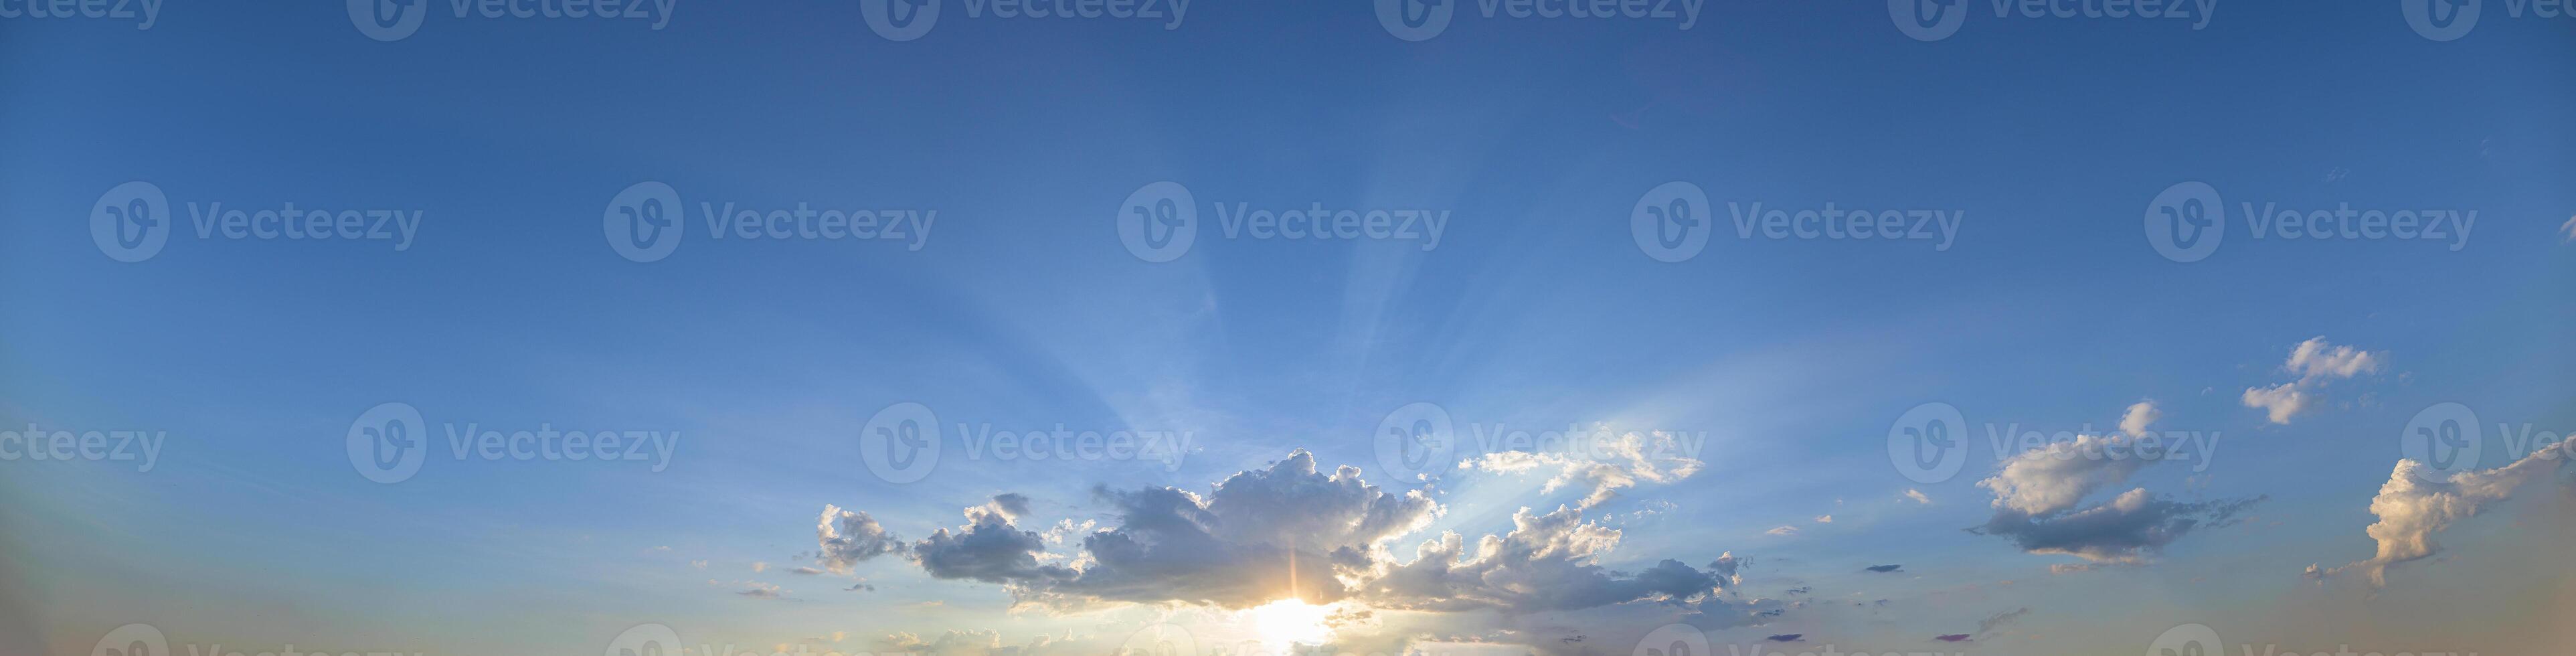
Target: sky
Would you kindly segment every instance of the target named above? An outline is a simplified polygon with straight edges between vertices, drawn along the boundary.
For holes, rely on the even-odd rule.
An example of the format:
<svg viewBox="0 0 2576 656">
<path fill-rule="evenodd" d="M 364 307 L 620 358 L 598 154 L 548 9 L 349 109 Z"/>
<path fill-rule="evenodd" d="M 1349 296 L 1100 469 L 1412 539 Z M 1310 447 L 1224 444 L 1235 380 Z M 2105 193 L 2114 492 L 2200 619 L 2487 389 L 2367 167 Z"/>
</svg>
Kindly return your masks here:
<svg viewBox="0 0 2576 656">
<path fill-rule="evenodd" d="M 2558 556 L 2576 528 L 2570 328 L 2576 296 L 2576 17 L 2548 2 L 2245 3 L 1995 2 L 1038 2 L 640 2 L 599 9 L 567 0 L 205 4 L 0 0 L 0 489 L 0 654 L 473 654 L 1368 654 L 1413 655 L 2548 653 L 2575 642 L 2576 585 Z"/>
</svg>

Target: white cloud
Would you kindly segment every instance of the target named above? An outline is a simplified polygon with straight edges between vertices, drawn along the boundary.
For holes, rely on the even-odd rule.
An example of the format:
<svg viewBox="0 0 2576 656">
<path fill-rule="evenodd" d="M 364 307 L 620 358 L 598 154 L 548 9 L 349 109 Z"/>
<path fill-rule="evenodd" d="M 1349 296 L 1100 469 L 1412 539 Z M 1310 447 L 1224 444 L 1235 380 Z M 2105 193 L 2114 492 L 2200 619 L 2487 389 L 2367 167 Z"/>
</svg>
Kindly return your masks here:
<svg viewBox="0 0 2576 656">
<path fill-rule="evenodd" d="M 1928 496 L 1916 489 L 1909 489 L 1904 492 L 1904 497 L 1923 505 L 1930 505 L 1932 502 Z"/>
<path fill-rule="evenodd" d="M 2119 423 L 2122 433 L 2133 438 L 2143 436 L 2148 426 L 2161 417 L 2161 413 L 2153 401 L 2141 401 L 2128 407 Z"/>
<path fill-rule="evenodd" d="M 1665 433 L 1629 433 L 1608 437 L 1606 427 L 1602 439 L 1590 440 L 1584 453 L 1500 451 L 1461 463 L 1461 468 L 1499 473 L 1516 473 L 1544 469 L 1556 472 L 1541 489 L 1548 494 L 1573 485 L 1584 492 L 1578 505 L 1587 510 L 1613 497 L 1616 490 L 1633 487 L 1640 482 L 1663 484 L 1685 479 L 1700 470 L 1704 463 L 1687 455 L 1697 446 Z"/>
<path fill-rule="evenodd" d="M 1834 520 L 1833 516 L 1828 514 L 1829 515 L 1819 515 L 1813 520 L 1818 523 L 1832 523 Z"/>
<path fill-rule="evenodd" d="M 1782 525 L 1764 532 L 1768 535 L 1783 536 L 1793 536 L 1799 534 L 1799 530 L 1796 526 Z"/>
<path fill-rule="evenodd" d="M 2292 417 L 2318 407 L 2320 399 L 2316 391 L 2328 381 L 2353 377 L 2366 373 L 2376 373 L 2385 366 L 2386 355 L 2327 343 L 2323 337 L 2316 337 L 2302 342 L 2294 347 L 2282 368 L 2296 377 L 2291 381 L 2267 387 L 2246 388 L 2240 400 L 2247 407 L 2265 410 L 2269 421 L 2276 424 L 2287 424 Z"/>
<path fill-rule="evenodd" d="M 2369 508 L 2379 519 L 2365 530 L 2378 544 L 2373 558 L 2320 572 L 2312 565 L 2308 574 L 2314 579 L 2357 568 L 2366 573 L 2374 586 L 2385 586 L 2385 571 L 2392 565 L 2428 557 L 2441 549 L 2431 538 L 2457 521 L 2473 516 L 2492 503 L 2508 498 L 2516 488 L 2561 466 L 2555 450 L 2541 450 L 2503 467 L 2487 470 L 2459 472 L 2435 481 L 2436 472 L 2413 460 L 2399 460 Z"/>
</svg>

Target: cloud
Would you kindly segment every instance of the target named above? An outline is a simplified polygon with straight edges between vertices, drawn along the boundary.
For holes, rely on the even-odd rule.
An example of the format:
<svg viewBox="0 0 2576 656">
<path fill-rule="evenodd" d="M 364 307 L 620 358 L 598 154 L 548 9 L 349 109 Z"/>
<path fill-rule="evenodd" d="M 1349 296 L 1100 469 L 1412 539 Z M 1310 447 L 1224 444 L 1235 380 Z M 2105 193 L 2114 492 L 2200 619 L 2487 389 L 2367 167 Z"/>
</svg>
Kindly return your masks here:
<svg viewBox="0 0 2576 656">
<path fill-rule="evenodd" d="M 889 533 L 874 519 L 865 513 L 844 510 L 828 503 L 822 513 L 817 530 L 819 549 L 816 560 L 827 569 L 837 573 L 847 573 L 858 563 L 902 549 L 900 539 Z"/>
<path fill-rule="evenodd" d="M 1691 476 L 1703 467 L 1702 461 L 1683 455 L 1695 451 L 1698 444 L 1686 443 L 1671 434 L 1634 432 L 1613 436 L 1607 428 L 1595 433 L 1582 453 L 1503 451 L 1491 453 L 1461 463 L 1461 468 L 1498 473 L 1516 473 L 1537 470 L 1554 470 L 1554 475 L 1542 486 L 1542 493 L 1552 493 L 1571 486 L 1584 491 L 1577 507 L 1589 509 L 1613 497 L 1617 490 L 1636 486 L 1641 481 L 1661 484 L 1674 482 Z"/>
<path fill-rule="evenodd" d="M 1799 534 L 1800 530 L 1796 526 L 1782 525 L 1765 531 L 1766 534 L 1778 536 L 1793 536 Z"/>
<path fill-rule="evenodd" d="M 2035 515 L 2012 508 L 2002 508 L 1983 526 L 1970 529 L 1973 533 L 2009 537 L 2027 553 L 2072 555 L 2096 563 L 2136 564 L 2146 562 L 2148 556 L 2205 524 L 2219 527 L 2231 523 L 2237 514 L 2264 498 L 2188 503 L 2156 498 L 2140 487 L 2123 493 L 2106 503 L 2089 508 Z"/>
<path fill-rule="evenodd" d="M 1561 507 L 1541 516 L 1524 507 L 1513 514 L 1514 529 L 1503 536 L 1484 535 L 1470 557 L 1460 535 L 1451 531 L 1419 545 L 1414 562 L 1388 568 L 1365 587 L 1365 601 L 1378 607 L 1448 611 L 1495 609 L 1513 612 L 1581 609 L 1642 600 L 1679 604 L 1708 596 L 1731 584 L 1738 561 L 1730 554 L 1719 557 L 1706 572 L 1669 558 L 1631 576 L 1598 566 L 1598 558 L 1615 548 L 1622 534 L 1617 530 L 1583 521 L 1581 508 Z"/>
<path fill-rule="evenodd" d="M 2003 612 L 1980 621 L 1976 634 L 1982 636 L 1990 635 L 1994 630 L 2010 623 L 2029 613 L 2029 609 L 2025 607 L 2011 611 Z"/>
<path fill-rule="evenodd" d="M 779 585 L 754 582 L 746 589 L 738 591 L 734 594 L 754 599 L 769 600 L 783 599 Z"/>
<path fill-rule="evenodd" d="M 1902 569 L 1902 564 L 1885 564 L 1869 566 L 1864 568 L 1867 571 L 1878 573 L 1889 573 L 1896 572 Z"/>
<path fill-rule="evenodd" d="M 2560 226 L 2560 231 L 2564 236 L 2562 243 L 2576 242 L 2576 216 L 2571 216 L 2569 220 Z"/>
<path fill-rule="evenodd" d="M 2154 461 L 2141 458 L 2110 458 L 2106 453 L 2124 442 L 2116 438 L 2094 435 L 2079 435 L 2072 441 L 2052 443 L 2043 448 L 2024 452 L 2007 459 L 1999 473 L 1976 484 L 1995 493 L 1993 506 L 2027 515 L 2047 514 L 2071 508 L 2085 497 L 2106 486 L 2123 482 L 2132 474 Z"/>
<path fill-rule="evenodd" d="M 2142 437 L 2150 424 L 2161 417 L 2161 413 L 2152 400 L 2135 403 L 2128 407 L 2119 423 L 2119 428 L 2123 434 L 2133 438 Z"/>
<path fill-rule="evenodd" d="M 1793 633 L 1787 634 L 1774 634 L 1766 637 L 1766 640 L 1776 642 L 1794 642 L 1801 641 L 1804 634 Z"/>
<path fill-rule="evenodd" d="M 1828 514 L 1829 515 L 1820 515 L 1814 518 L 1814 521 L 1818 523 L 1832 523 L 1834 520 L 1833 516 Z"/>
<path fill-rule="evenodd" d="M 751 566 L 752 571 L 756 573 L 764 572 L 769 567 L 769 563 L 765 562 L 754 562 Z"/>
<path fill-rule="evenodd" d="M 954 531 L 942 527 L 911 546 L 911 558 L 933 577 L 940 579 L 966 579 L 989 583 L 1009 584 L 1070 577 L 1073 572 L 1065 567 L 1039 564 L 1038 554 L 1044 553 L 1044 541 L 1037 533 L 1018 529 L 1011 521 L 1014 504 L 1006 499 L 1020 495 L 1006 494 L 994 498 L 993 503 L 964 511 L 969 523 Z M 1016 506 L 1025 511 L 1025 497 L 1020 497 Z"/>
<path fill-rule="evenodd" d="M 1971 638 L 1971 634 L 1945 634 L 1933 637 L 1936 640 L 1946 642 L 1963 642 L 1967 641 Z"/>
<path fill-rule="evenodd" d="M 1923 505 L 1930 505 L 1932 502 L 1927 495 L 1915 489 L 1909 489 L 1904 492 L 1904 497 Z"/>
<path fill-rule="evenodd" d="M 792 573 L 802 575 L 817 575 L 824 574 L 825 571 L 811 567 L 803 567 L 801 566 L 791 570 Z"/>
<path fill-rule="evenodd" d="M 2275 424 L 2287 424 L 2291 418 L 2315 408 L 2321 401 L 2316 390 L 2328 381 L 2377 372 L 2385 366 L 2386 354 L 2359 350 L 2352 347 L 2330 345 L 2321 335 L 2302 342 L 2294 347 L 2283 369 L 2294 376 L 2293 380 L 2268 387 L 2247 388 L 2240 399 L 2245 406 L 2265 410 L 2268 420 Z"/>
<path fill-rule="evenodd" d="M 1392 540 L 1420 531 L 1444 511 L 1424 491 L 1391 492 L 1365 482 L 1355 466 L 1320 472 L 1312 455 L 1300 449 L 1267 467 L 1235 473 L 1202 494 L 1165 486 L 1120 491 L 1098 486 L 1093 493 L 1114 508 L 1113 518 L 1080 539 L 1076 558 L 1047 553 L 1048 536 L 1016 526 L 1032 500 L 1014 493 L 966 510 L 969 526 L 937 532 L 899 551 L 934 577 L 1004 584 L 1019 602 L 1070 608 L 1097 602 L 1178 603 L 1241 609 L 1292 596 L 1316 604 L 1356 598 L 1373 607 L 1430 611 L 1499 610 L 1509 612 L 1573 610 L 1644 600 L 1740 616 L 1727 606 L 1703 604 L 1736 581 L 1741 560 L 1727 552 L 1701 569 L 1670 558 L 1632 573 L 1606 569 L 1598 561 L 1619 543 L 1620 531 L 1585 519 L 1583 507 L 1561 507 L 1543 514 L 1524 508 L 1514 514 L 1512 531 L 1469 542 L 1453 531 L 1421 543 L 1409 563 L 1397 564 Z M 887 552 L 878 545 L 892 539 L 863 514 L 826 507 L 824 562 L 853 562 Z M 1064 521 L 1047 532 L 1062 542 L 1077 526 Z"/>
<path fill-rule="evenodd" d="M 2555 450 L 2544 449 L 2500 468 L 2459 472 L 2436 481 L 2437 472 L 2412 459 L 2400 459 L 2369 507 L 2378 520 L 2364 531 L 2378 543 L 2375 555 L 2369 559 L 2322 571 L 2312 564 L 2305 575 L 2319 579 L 2357 568 L 2366 574 L 2374 587 L 2385 587 L 2385 572 L 2390 566 L 2431 556 L 2441 549 L 2432 539 L 2433 535 L 2499 501 L 2507 499 L 2515 489 L 2562 466 Z"/>
</svg>

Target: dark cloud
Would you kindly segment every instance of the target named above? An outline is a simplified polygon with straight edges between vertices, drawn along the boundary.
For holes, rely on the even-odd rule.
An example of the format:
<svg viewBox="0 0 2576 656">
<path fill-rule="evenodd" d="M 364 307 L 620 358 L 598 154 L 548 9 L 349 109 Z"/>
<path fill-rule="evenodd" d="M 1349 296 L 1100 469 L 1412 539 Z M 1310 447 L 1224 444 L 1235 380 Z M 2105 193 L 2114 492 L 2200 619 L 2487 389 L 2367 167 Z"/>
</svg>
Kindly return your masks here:
<svg viewBox="0 0 2576 656">
<path fill-rule="evenodd" d="M 1879 573 L 1889 573 L 1898 571 L 1902 568 L 1902 564 L 1886 564 L 1882 565 L 1875 565 L 1863 568 L 1867 571 Z"/>
<path fill-rule="evenodd" d="M 818 528 L 819 551 L 816 555 L 818 562 L 831 571 L 846 573 L 857 563 L 900 550 L 902 545 L 897 537 L 889 533 L 874 519 L 864 512 L 849 511 L 827 504 L 822 514 Z"/>
<path fill-rule="evenodd" d="M 1796 642 L 1802 640 L 1804 634 L 1796 633 L 1788 634 L 1776 634 L 1768 636 L 1766 640 L 1777 642 Z"/>
<path fill-rule="evenodd" d="M 1936 640 L 1946 642 L 1963 642 L 1967 641 L 1971 638 L 1971 634 L 1945 634 L 1933 637 Z"/>
<path fill-rule="evenodd" d="M 2011 508 L 1999 508 L 1987 524 L 1969 529 L 1973 533 L 2007 537 L 2028 553 L 2073 555 L 2097 563 L 2137 563 L 2205 524 L 2219 526 L 2230 524 L 2238 513 L 2264 498 L 2185 503 L 2154 497 L 2142 489 L 2134 489 L 2098 506 L 2033 516 Z"/>
<path fill-rule="evenodd" d="M 912 546 L 912 556 L 931 577 L 942 579 L 967 579 L 989 583 L 1024 583 L 1028 581 L 1071 578 L 1073 571 L 1059 566 L 1041 565 L 1037 557 L 1044 552 L 1044 543 L 1037 533 L 1018 529 L 1011 521 L 1001 497 L 996 497 L 994 506 L 968 510 L 969 525 L 954 533 L 943 527 Z"/>
</svg>

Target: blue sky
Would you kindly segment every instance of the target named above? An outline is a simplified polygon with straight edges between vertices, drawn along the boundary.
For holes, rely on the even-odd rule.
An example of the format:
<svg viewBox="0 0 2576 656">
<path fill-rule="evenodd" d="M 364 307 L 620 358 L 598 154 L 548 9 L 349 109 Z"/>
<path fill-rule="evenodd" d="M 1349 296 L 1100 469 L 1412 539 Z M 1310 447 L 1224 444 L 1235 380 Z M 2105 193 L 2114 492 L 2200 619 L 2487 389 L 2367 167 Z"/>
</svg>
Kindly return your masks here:
<svg viewBox="0 0 2576 656">
<path fill-rule="evenodd" d="M 1697 21 L 1486 17 L 1469 1 L 1431 38 L 1400 40 L 1363 3 L 1190 3 L 1179 20 L 1001 19 L 950 2 L 927 35 L 897 42 L 872 31 L 858 3 L 676 4 L 667 21 L 462 17 L 433 0 L 416 32 L 378 41 L 338 6 L 162 7 L 154 19 L 0 17 L 0 282 L 1 429 L 152 434 L 153 460 L 39 460 L 0 435 L 0 622 L 13 650 L 73 655 L 138 622 L 177 645 L 446 653 L 583 653 L 643 623 L 672 628 L 691 649 L 1097 653 L 1161 622 L 1216 644 L 1263 635 L 1233 596 L 1145 598 L 1101 580 L 1183 592 L 1226 570 L 1262 581 L 1267 561 L 1156 569 L 1088 562 L 1084 536 L 1156 537 L 1121 492 L 1235 490 L 1211 554 L 1370 552 L 1331 590 L 1257 592 L 1333 605 L 1333 649 L 1623 654 L 1660 625 L 1685 624 L 1714 644 L 1880 651 L 2137 654 L 2173 626 L 2205 624 L 2234 644 L 2506 653 L 2576 640 L 2550 623 L 2576 594 L 2546 556 L 2571 533 L 2563 470 L 2534 473 L 2499 433 L 2576 427 L 2568 374 L 2576 79 L 2564 73 L 2569 21 L 2490 1 L 2465 37 L 2431 41 L 2396 7 L 2220 3 L 2208 21 L 2005 17 L 1976 1 L 1955 34 L 1911 39 L 1877 3 L 1707 3 Z M 1507 563 L 1436 595 L 1393 584 L 1425 539 L 1502 535 L 1561 506 L 1582 516 L 1565 540 L 1616 529 L 1615 547 L 1559 561 Z M 2208 461 L 2013 471 L 1985 438 L 2005 426 L 2114 441 L 2142 402 L 2152 431 L 2215 437 Z M 1988 530 L 2013 503 L 2006 484 L 2084 492 L 2033 517 L 2170 512 L 2189 529 L 2111 552 L 2053 553 Z M 2469 230 L 2434 239 L 2256 237 L 2244 208 L 2477 211 Z M 1767 238 L 1735 215 L 1753 205 L 1946 213 L 1957 228 L 1934 239 Z M 612 462 L 456 456 L 446 435 L 467 427 L 645 433 L 670 449 Z M 1176 457 L 1064 461 L 970 452 L 969 432 L 1057 427 L 1189 436 Z M 1438 239 L 1298 240 L 1227 231 L 1235 206 L 1439 215 Z M 2473 476 L 2388 493 L 2409 424 L 2445 401 L 2473 410 L 2486 444 Z M 717 238 L 704 209 L 866 210 L 928 223 L 897 240 Z M 232 209 L 326 208 L 417 217 L 407 237 L 294 239 L 198 231 L 215 202 Z M 2140 229 L 2170 187 L 2196 180 L 2222 196 L 2224 241 L 2205 259 L 2177 262 Z M 1892 461 L 1889 434 L 1925 403 L 1957 408 L 1970 453 L 1955 475 L 1917 482 Z M 883 409 L 910 401 L 936 412 L 941 461 L 912 482 L 878 475 L 867 435 Z M 1146 261 L 1119 231 L 1140 189 L 1168 180 L 1191 194 L 1195 240 L 1169 262 Z M 379 483 L 352 461 L 349 432 L 389 402 L 420 414 L 417 471 Z M 650 181 L 674 190 L 679 246 L 643 262 L 612 246 L 621 192 Z M 1593 580 L 1623 591 L 1667 558 L 1712 583 L 1548 610 L 1507 595 L 1512 581 Z M 1454 426 L 1436 476 L 1400 477 L 1379 457 L 1390 412 L 1430 403 Z M 1668 263 L 1628 228 L 1661 184 L 1697 188 L 1704 246 Z M 1556 430 L 1571 424 L 1633 439 L 1654 456 L 1471 453 L 1477 431 Z M 2372 526 L 2445 491 L 2480 514 L 2425 522 L 2441 549 L 2375 570 Z M 134 180 L 159 192 L 164 245 L 130 263 L 90 234 Z M 1343 464 L 1414 520 L 1385 535 L 1320 532 Z M 813 527 L 827 503 L 871 518 L 891 551 L 831 562 Z M 1037 553 L 940 552 L 932 532 L 972 533 L 978 514 L 1041 540 Z M 1284 473 L 1304 486 L 1232 486 L 1237 472 Z M 2173 505 L 2120 510 L 2131 488 Z"/>
</svg>

